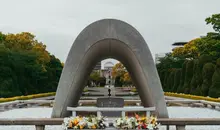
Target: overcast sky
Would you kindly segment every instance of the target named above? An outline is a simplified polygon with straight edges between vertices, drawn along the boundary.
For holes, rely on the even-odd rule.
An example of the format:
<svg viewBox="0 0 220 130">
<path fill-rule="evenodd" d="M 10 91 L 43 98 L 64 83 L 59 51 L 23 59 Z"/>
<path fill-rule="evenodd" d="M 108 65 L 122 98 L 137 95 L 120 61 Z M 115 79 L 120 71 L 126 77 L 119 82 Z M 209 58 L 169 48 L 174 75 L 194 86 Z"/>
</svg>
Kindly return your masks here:
<svg viewBox="0 0 220 130">
<path fill-rule="evenodd" d="M 207 32 L 212 31 L 211 27 L 206 25 L 204 19 L 214 13 L 220 13 L 220 0 L 0 0 L 0 30 L 4 33 L 16 33 L 24 31 L 33 33 L 39 41 L 41 41 L 47 45 L 47 49 L 64 63 L 73 42 L 82 29 L 94 21 L 106 18 L 113 18 L 122 20 L 134 26 L 144 37 L 153 55 L 153 56 L 157 53 L 169 52 L 172 48 L 171 44 L 177 41 L 188 41 L 192 39 L 206 34 Z"/>
</svg>

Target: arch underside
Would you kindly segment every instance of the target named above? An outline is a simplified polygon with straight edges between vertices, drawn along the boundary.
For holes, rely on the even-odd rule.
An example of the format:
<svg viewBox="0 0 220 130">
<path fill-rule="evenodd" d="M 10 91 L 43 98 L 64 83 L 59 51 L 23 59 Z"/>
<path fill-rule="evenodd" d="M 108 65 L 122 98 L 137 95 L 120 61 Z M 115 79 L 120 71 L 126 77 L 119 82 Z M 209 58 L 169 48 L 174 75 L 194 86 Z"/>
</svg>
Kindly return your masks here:
<svg viewBox="0 0 220 130">
<path fill-rule="evenodd" d="M 154 62 L 152 56 L 148 47 L 141 35 L 131 26 L 121 21 L 112 19 L 107 19 L 105 20 L 101 20 L 94 23 L 85 28 L 79 35 L 75 41 L 70 51 L 68 56 L 60 79 L 55 98 L 55 103 L 53 108 L 52 117 L 64 117 L 69 116 L 72 114 L 66 110 L 67 106 L 77 106 L 79 100 L 89 75 L 97 62 L 107 58 L 113 58 L 118 60 L 122 62 L 129 72 L 134 83 L 137 89 L 142 102 L 145 107 L 155 106 L 159 117 L 168 117 L 168 114 L 166 106 L 162 88 L 160 82 Z"/>
</svg>

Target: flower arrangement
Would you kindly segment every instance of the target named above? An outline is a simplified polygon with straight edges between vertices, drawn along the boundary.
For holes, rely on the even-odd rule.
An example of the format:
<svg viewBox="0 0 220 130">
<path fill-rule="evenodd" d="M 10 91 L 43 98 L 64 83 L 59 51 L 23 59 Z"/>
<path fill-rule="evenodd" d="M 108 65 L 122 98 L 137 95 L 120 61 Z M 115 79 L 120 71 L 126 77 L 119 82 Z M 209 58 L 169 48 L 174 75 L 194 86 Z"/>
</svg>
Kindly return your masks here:
<svg viewBox="0 0 220 130">
<path fill-rule="evenodd" d="M 76 116 L 78 117 L 74 117 L 64 118 L 64 121 L 62 125 L 63 125 L 64 129 L 64 130 L 73 129 L 106 129 L 104 128 L 108 127 L 108 123 L 106 123 L 104 117 L 98 117 L 92 116 L 86 117 Z"/>
<path fill-rule="evenodd" d="M 124 117 L 116 119 L 115 124 L 114 122 L 114 127 L 116 127 L 118 129 L 139 129 L 154 130 L 158 130 L 159 128 L 158 129 L 159 124 L 157 122 L 157 118 L 152 116 L 149 118 L 143 117 L 139 117 L 139 115 L 135 114 L 135 117 L 129 117 L 131 118 L 125 117 Z"/>
</svg>

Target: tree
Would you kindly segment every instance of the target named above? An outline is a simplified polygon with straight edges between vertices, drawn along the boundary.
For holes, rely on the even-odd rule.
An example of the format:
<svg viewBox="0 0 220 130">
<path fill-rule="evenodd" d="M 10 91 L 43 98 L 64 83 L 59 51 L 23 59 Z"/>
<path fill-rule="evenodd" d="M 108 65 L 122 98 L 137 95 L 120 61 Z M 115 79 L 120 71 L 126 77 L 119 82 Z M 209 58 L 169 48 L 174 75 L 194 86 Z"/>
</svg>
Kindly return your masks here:
<svg viewBox="0 0 220 130">
<path fill-rule="evenodd" d="M 190 41 L 182 47 L 178 47 L 173 49 L 172 55 L 175 57 L 181 58 L 186 59 L 184 58 L 194 59 L 198 58 L 199 54 L 198 49 L 196 45 L 197 41 L 201 38 L 198 38 L 194 39 Z"/>
<path fill-rule="evenodd" d="M 177 57 L 175 57 L 171 54 L 173 53 L 167 53 L 166 56 L 159 59 L 159 62 L 160 63 L 156 64 L 156 66 L 158 70 L 158 72 L 165 70 L 168 70 L 174 68 L 181 68 L 184 61 L 184 59 Z"/>
<path fill-rule="evenodd" d="M 21 33 L 15 34 L 11 34 L 5 35 L 5 43 L 4 41 L 5 46 L 11 50 L 19 52 L 22 51 L 32 51 L 37 54 L 39 55 L 37 60 L 39 63 L 40 64 L 42 63 L 43 65 L 49 62 L 50 60 L 50 56 L 48 52 L 46 50 L 46 45 L 43 44 L 43 43 L 36 40 L 34 35 L 28 32 L 23 32 Z"/>
<path fill-rule="evenodd" d="M 132 82 L 129 72 L 126 72 L 123 76 L 123 80 L 126 85 L 128 85 L 132 84 Z"/>
<path fill-rule="evenodd" d="M 95 83 L 97 86 L 99 83 L 100 77 L 100 73 L 97 71 L 93 71 L 90 75 L 90 77 L 91 81 Z"/>
<path fill-rule="evenodd" d="M 54 56 L 49 54 L 50 53 L 46 50 L 46 46 L 43 43 L 39 42 L 35 39 L 35 36 L 27 32 L 16 34 L 4 34 L 0 33 L 0 73 L 1 71 L 0 80 L 0 97 L 5 97 L 23 95 L 46 92 L 56 91 L 60 76 L 63 68 L 59 59 Z"/>
<path fill-rule="evenodd" d="M 123 81 L 123 77 L 126 72 L 126 70 L 123 64 L 121 63 L 117 63 L 112 69 L 112 77 L 115 78 L 118 76 L 119 76 L 122 78 L 121 81 L 122 79 Z"/>
<path fill-rule="evenodd" d="M 220 58 L 220 34 L 212 33 L 208 33 L 207 36 L 204 37 L 199 40 L 196 41 L 196 45 L 201 56 L 202 55 L 210 55 L 208 56 L 212 57 L 212 60 L 215 62 L 216 61 L 219 56 Z"/>
<path fill-rule="evenodd" d="M 126 69 L 122 63 L 117 63 L 112 69 L 112 76 L 115 80 L 115 85 L 118 86 L 122 86 L 123 84 L 128 85 L 132 84 L 132 81 L 129 73 Z"/>
<path fill-rule="evenodd" d="M 220 32 L 220 14 L 213 14 L 212 16 L 205 19 L 205 20 L 207 24 L 211 24 L 213 27 L 213 28 L 216 32 Z"/>
<path fill-rule="evenodd" d="M 209 96 L 211 97 L 218 98 L 220 95 L 220 58 L 218 59 L 217 60 L 215 70 L 215 71 L 212 77 L 212 84 L 209 90 Z"/>
</svg>

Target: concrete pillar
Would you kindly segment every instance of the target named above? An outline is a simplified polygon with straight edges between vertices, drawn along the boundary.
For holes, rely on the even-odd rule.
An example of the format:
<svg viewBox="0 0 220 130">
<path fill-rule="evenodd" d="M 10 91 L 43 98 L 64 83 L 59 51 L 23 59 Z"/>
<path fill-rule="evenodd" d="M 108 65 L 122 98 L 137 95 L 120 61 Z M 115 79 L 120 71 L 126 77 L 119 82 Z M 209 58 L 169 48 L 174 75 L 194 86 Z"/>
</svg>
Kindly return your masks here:
<svg viewBox="0 0 220 130">
<path fill-rule="evenodd" d="M 29 103 L 28 105 L 27 103 L 27 107 L 31 107 L 33 105 Z"/>
<path fill-rule="evenodd" d="M 205 106 L 203 107 L 208 107 L 208 105 L 206 104 L 202 104 Z"/>
<path fill-rule="evenodd" d="M 45 130 L 45 126 L 43 125 L 36 125 L 35 128 L 36 126 L 36 130 Z"/>
<path fill-rule="evenodd" d="M 214 109 L 215 109 L 216 106 L 212 105 L 211 108 Z"/>
<path fill-rule="evenodd" d="M 185 126 L 176 126 L 176 130 L 185 130 Z"/>
<path fill-rule="evenodd" d="M 166 125 L 166 130 L 169 130 L 169 125 Z"/>
</svg>

